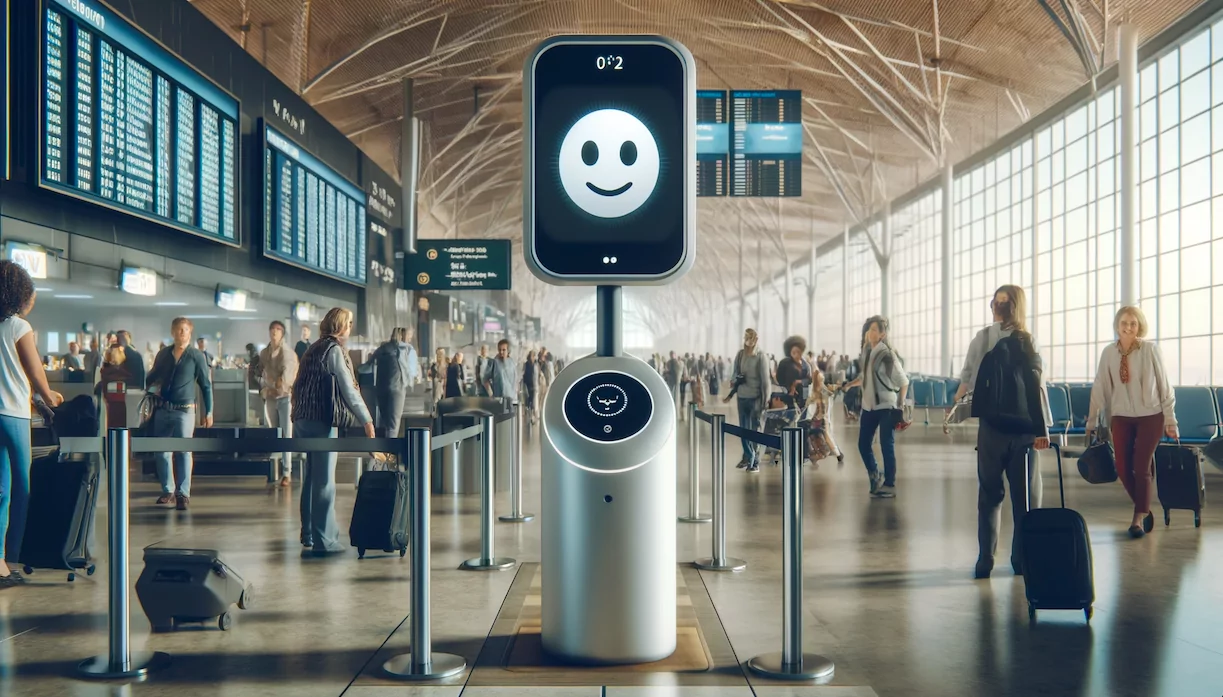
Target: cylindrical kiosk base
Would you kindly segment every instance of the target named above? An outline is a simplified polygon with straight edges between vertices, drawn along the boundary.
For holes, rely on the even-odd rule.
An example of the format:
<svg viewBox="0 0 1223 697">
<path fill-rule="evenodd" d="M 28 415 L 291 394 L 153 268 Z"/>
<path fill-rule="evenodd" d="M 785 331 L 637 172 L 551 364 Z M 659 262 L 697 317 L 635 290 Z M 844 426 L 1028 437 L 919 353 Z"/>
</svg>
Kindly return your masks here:
<svg viewBox="0 0 1223 697">
<path fill-rule="evenodd" d="M 623 664 L 653 662 L 670 656 L 676 648 L 677 566 L 674 527 L 676 503 L 675 411 L 663 379 L 643 361 L 627 356 L 590 356 L 565 367 L 552 386 L 543 413 L 541 528 L 542 583 L 541 587 L 542 642 L 545 652 L 566 661 L 587 664 Z"/>
</svg>

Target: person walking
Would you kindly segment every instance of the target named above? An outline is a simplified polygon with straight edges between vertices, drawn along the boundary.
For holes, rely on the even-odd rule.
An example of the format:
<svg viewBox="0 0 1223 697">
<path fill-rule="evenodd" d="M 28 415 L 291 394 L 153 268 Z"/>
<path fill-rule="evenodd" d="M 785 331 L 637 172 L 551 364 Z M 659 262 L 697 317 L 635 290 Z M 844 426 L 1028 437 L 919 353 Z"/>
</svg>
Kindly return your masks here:
<svg viewBox="0 0 1223 697">
<path fill-rule="evenodd" d="M 728 403 L 732 397 L 737 397 L 739 427 L 758 432 L 770 386 L 769 368 L 766 357 L 758 349 L 758 334 L 753 328 L 745 330 L 743 347 L 737 353 L 732 364 L 732 388 L 723 399 L 723 403 Z M 758 446 L 744 439 L 740 439 L 743 455 L 737 467 L 752 473 L 759 472 Z"/>
<path fill-rule="evenodd" d="M 320 338 L 304 353 L 292 391 L 292 418 L 296 436 L 300 438 L 337 438 L 340 429 L 360 425 L 366 437 L 375 438 L 375 426 L 358 388 L 354 369 L 346 347 L 353 325 L 352 311 L 339 307 L 330 309 L 319 324 Z M 303 557 L 326 557 L 346 552 L 339 539 L 339 530 L 335 517 L 335 468 L 338 454 L 316 452 L 307 454 L 300 508 Z"/>
<path fill-rule="evenodd" d="M 120 330 L 116 336 L 117 344 L 125 350 L 125 366 L 131 376 L 129 386 L 138 389 L 145 389 L 148 379 L 146 372 L 145 361 L 139 350 L 134 346 L 133 338 L 130 332 L 126 330 Z"/>
<path fill-rule="evenodd" d="M 63 396 L 50 388 L 37 348 L 32 327 L 26 319 L 35 306 L 36 293 L 33 281 L 25 269 L 11 261 L 0 261 L 0 588 L 24 584 L 25 580 L 19 572 L 9 567 L 6 560 L 18 563 L 26 527 L 30 496 L 30 473 L 32 461 L 31 414 L 32 396 L 37 393 L 48 406 L 56 407 L 63 403 Z"/>
<path fill-rule="evenodd" d="M 148 394 L 154 396 L 155 406 L 152 422 L 152 436 L 163 438 L 193 438 L 196 425 L 196 401 L 199 396 L 204 413 L 199 422 L 205 429 L 213 425 L 213 395 L 210 366 L 204 353 L 190 346 L 194 325 L 188 318 L 178 317 L 171 322 L 172 345 L 160 350 L 147 377 Z M 162 452 L 154 456 L 162 491 L 156 505 L 175 503 L 178 510 L 188 510 L 192 469 L 192 454 L 183 452 Z M 173 472 L 170 464 L 173 455 Z"/>
<path fill-rule="evenodd" d="M 292 386 L 296 379 L 298 360 L 296 352 L 290 351 L 285 341 L 286 327 L 281 321 L 272 321 L 269 326 L 269 344 L 259 353 L 259 363 L 261 370 L 259 374 L 260 388 L 264 402 L 267 421 L 271 428 L 281 428 L 281 438 L 293 438 L 291 411 Z M 292 452 L 281 452 L 279 486 L 286 488 L 291 486 Z"/>
<path fill-rule="evenodd" d="M 537 405 L 538 365 L 536 355 L 533 350 L 528 352 L 523 368 L 522 377 L 522 387 L 524 394 L 524 398 L 529 417 L 529 425 L 534 425 L 536 420 Z"/>
<path fill-rule="evenodd" d="M 488 374 L 490 367 L 490 359 L 488 355 L 488 349 L 487 345 L 480 345 L 478 353 L 475 363 L 474 384 L 476 396 L 485 397 L 490 396 L 487 386 L 488 380 Z"/>
<path fill-rule="evenodd" d="M 518 392 L 516 367 L 510 356 L 510 346 L 508 340 L 502 339 L 497 343 L 497 356 L 488 361 L 487 375 L 484 379 L 484 387 L 486 395 L 498 398 L 507 398 L 513 401 L 517 399 Z"/>
<path fill-rule="evenodd" d="M 419 366 L 415 349 L 411 343 L 414 334 L 410 328 L 396 327 L 392 331 L 389 339 L 375 350 L 367 362 L 375 366 L 375 429 L 385 437 L 398 437 L 401 429 L 401 420 L 408 390 L 419 378 Z"/>
<path fill-rule="evenodd" d="M 895 431 L 898 425 L 904 424 L 903 411 L 909 380 L 900 357 L 886 341 L 889 327 L 887 318 L 877 315 L 869 318 L 863 327 L 863 351 L 859 361 L 861 374 L 847 386 L 861 388 L 861 424 L 859 436 L 859 451 L 869 478 L 871 495 L 880 498 L 894 498 L 897 467 L 895 452 Z M 879 436 L 880 448 L 884 462 L 884 471 L 880 475 L 872 445 L 877 431 Z"/>
<path fill-rule="evenodd" d="M 435 350 L 435 357 L 433 362 L 429 368 L 429 375 L 432 385 L 433 399 L 435 402 L 445 398 L 446 377 L 449 360 L 445 349 L 440 347 Z"/>
<path fill-rule="evenodd" d="M 446 398 L 464 396 L 465 392 L 465 376 L 464 355 L 461 351 L 455 353 L 446 369 L 445 384 L 445 389 L 444 393 Z"/>
<path fill-rule="evenodd" d="M 1161 351 L 1155 343 L 1146 341 L 1148 323 L 1141 309 L 1135 306 L 1123 306 L 1116 314 L 1113 325 L 1118 340 L 1105 348 L 1101 355 L 1091 394 L 1087 426 L 1088 440 L 1094 435 L 1102 417 L 1108 419 L 1110 436 L 1114 449 L 1117 474 L 1133 504 L 1133 514 L 1128 533 L 1133 538 L 1140 538 L 1154 529 L 1154 519 L 1151 509 L 1154 474 L 1154 454 L 1161 438 L 1179 439 L 1179 430 L 1175 412 L 1175 395 L 1165 370 Z"/>
<path fill-rule="evenodd" d="M 785 340 L 783 347 L 786 357 L 778 365 L 776 371 L 776 382 L 780 387 L 783 394 L 783 399 L 789 409 L 800 409 L 804 407 L 807 401 L 806 394 L 811 378 L 811 367 L 803 358 L 803 353 L 806 348 L 806 340 L 800 336 L 792 336 Z"/>
<path fill-rule="evenodd" d="M 307 324 L 302 324 L 301 329 L 301 338 L 295 346 L 295 353 L 299 361 L 301 360 L 311 343 L 311 327 Z"/>
<path fill-rule="evenodd" d="M 1043 362 L 1037 344 L 1026 328 L 1026 293 L 1016 285 L 1004 285 L 997 289 L 990 304 L 994 322 L 978 332 L 968 349 L 960 376 L 961 382 L 952 402 L 958 402 L 975 388 L 982 362 L 1004 337 L 1018 337 L 1027 359 L 1027 370 L 1037 373 L 1042 405 L 1041 434 L 1009 433 L 981 418 L 977 436 L 979 554 L 973 576 L 978 579 L 988 579 L 994 566 L 998 542 L 1002 502 L 1009 482 L 1014 528 L 1011 549 L 1011 564 L 1016 575 L 1022 574 L 1022 553 L 1021 520 L 1028 510 L 1041 507 L 1042 483 L 1035 451 L 1049 448 L 1048 428 L 1051 424 L 1043 378 Z"/>
</svg>

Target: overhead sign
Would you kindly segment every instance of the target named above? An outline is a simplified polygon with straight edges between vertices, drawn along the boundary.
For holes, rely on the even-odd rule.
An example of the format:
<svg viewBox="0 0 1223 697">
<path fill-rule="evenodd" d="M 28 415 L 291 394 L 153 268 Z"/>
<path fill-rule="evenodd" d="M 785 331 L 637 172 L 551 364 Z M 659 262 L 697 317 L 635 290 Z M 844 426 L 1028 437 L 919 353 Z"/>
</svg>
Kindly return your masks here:
<svg viewBox="0 0 1223 697">
<path fill-rule="evenodd" d="M 215 293 L 215 302 L 218 307 L 228 311 L 239 312 L 243 312 L 247 311 L 248 292 L 240 289 L 223 288 L 218 286 Z"/>
<path fill-rule="evenodd" d="M 410 290 L 510 290 L 511 284 L 510 241 L 481 239 L 465 240 L 436 240 L 418 239 L 417 253 L 404 255 L 404 279 L 406 288 Z"/>
<path fill-rule="evenodd" d="M 716 90 L 698 90 L 697 95 L 697 191 L 697 197 L 726 196 L 729 174 L 730 132 L 727 103 L 727 92 Z"/>
<path fill-rule="evenodd" d="M 121 268 L 119 287 L 123 291 L 130 294 L 151 297 L 157 295 L 157 273 L 151 269 L 127 266 Z"/>
<path fill-rule="evenodd" d="M 235 246 L 239 243 L 239 102 L 128 21 L 96 0 L 44 0 L 40 25 L 39 185 L 150 220 Z"/>
<path fill-rule="evenodd" d="M 524 250 L 528 267 L 541 279 L 554 284 L 639 284 L 669 282 L 683 275 L 694 261 L 695 237 L 696 97 L 694 59 L 682 45 L 658 36 L 562 36 L 545 41 L 528 57 L 524 72 L 526 162 L 524 170 Z"/>
<path fill-rule="evenodd" d="M 730 96 L 731 108 L 731 176 L 730 195 L 736 196 L 790 197 L 801 196 L 802 152 L 802 92 L 795 90 L 777 90 L 773 91 L 732 91 Z"/>
</svg>

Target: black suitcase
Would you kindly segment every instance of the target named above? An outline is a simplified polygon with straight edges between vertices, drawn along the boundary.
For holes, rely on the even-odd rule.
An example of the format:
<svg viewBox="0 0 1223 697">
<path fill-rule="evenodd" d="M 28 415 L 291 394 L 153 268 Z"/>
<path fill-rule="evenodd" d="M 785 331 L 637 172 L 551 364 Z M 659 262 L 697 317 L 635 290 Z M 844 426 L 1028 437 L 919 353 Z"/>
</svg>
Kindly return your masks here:
<svg viewBox="0 0 1223 697">
<path fill-rule="evenodd" d="M 1065 507 L 1064 489 L 1060 448 L 1054 444 L 1053 449 L 1057 457 L 1059 488 L 1062 507 L 1030 509 L 1022 519 L 1021 526 L 1023 572 L 1030 621 L 1035 621 L 1037 610 L 1053 609 L 1068 610 L 1082 610 L 1088 623 L 1092 618 L 1094 599 L 1094 582 L 1093 561 L 1088 529 L 1084 519 L 1078 512 Z"/>
<path fill-rule="evenodd" d="M 253 584 L 247 584 L 238 573 L 219 558 L 219 554 L 216 550 L 148 547 L 144 551 L 145 566 L 135 585 L 135 590 L 154 632 L 170 631 L 178 623 L 198 623 L 217 619 L 220 630 L 228 630 L 232 624 L 230 609 L 235 603 L 242 609 L 249 609 L 253 599 Z"/>
<path fill-rule="evenodd" d="M 1170 525 L 1170 510 L 1193 510 L 1195 527 L 1201 527 L 1201 511 L 1205 504 L 1205 484 L 1200 451 L 1196 448 L 1177 445 L 1158 445 L 1155 455 L 1155 466 L 1158 497 L 1163 510 L 1165 525 Z"/>
<path fill-rule="evenodd" d="M 26 528 L 18 561 L 27 575 L 37 568 L 70 570 L 67 581 L 75 581 L 75 570 L 85 569 L 87 575 L 92 575 L 96 567 L 90 563 L 89 545 L 92 539 L 99 488 L 100 466 L 91 459 L 73 459 L 61 461 L 58 451 L 33 461 L 30 476 L 30 497 Z"/>
<path fill-rule="evenodd" d="M 363 474 L 360 480 L 349 530 L 350 544 L 358 550 L 359 558 L 363 558 L 368 549 L 380 549 L 387 552 L 399 551 L 400 557 L 404 556 L 407 550 L 410 507 L 408 488 L 409 476 L 406 472 L 395 470 L 373 470 Z"/>
</svg>

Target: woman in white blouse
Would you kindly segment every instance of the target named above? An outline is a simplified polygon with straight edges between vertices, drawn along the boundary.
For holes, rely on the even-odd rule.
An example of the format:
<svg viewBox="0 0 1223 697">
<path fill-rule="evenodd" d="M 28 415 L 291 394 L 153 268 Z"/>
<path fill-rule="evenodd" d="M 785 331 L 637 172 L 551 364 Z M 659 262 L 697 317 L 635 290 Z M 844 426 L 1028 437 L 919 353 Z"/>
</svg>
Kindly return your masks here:
<svg viewBox="0 0 1223 697">
<path fill-rule="evenodd" d="M 1180 438 L 1174 410 L 1174 391 L 1167 378 L 1160 350 L 1154 343 L 1144 341 L 1148 328 L 1147 320 L 1139 308 L 1125 305 L 1115 315 L 1114 327 L 1118 340 L 1103 350 L 1092 390 L 1086 431 L 1090 439 L 1101 417 L 1108 418 L 1118 476 L 1134 504 L 1134 512 L 1129 532 L 1132 538 L 1140 538 L 1153 529 L 1154 518 L 1150 511 L 1154 473 L 1154 453 L 1162 437 Z"/>
</svg>

